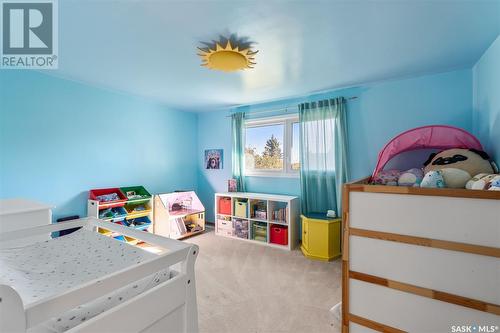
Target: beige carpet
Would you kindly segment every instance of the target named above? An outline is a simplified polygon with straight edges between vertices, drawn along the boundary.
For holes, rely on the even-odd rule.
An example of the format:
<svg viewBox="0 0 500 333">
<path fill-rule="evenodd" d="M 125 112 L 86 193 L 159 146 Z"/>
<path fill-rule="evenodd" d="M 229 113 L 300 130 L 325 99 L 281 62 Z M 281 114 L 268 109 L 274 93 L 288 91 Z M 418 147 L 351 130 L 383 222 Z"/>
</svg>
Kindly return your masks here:
<svg viewBox="0 0 500 333">
<path fill-rule="evenodd" d="M 340 326 L 328 310 L 341 300 L 341 268 L 339 259 L 331 263 L 308 260 L 298 249 L 291 252 L 217 236 L 211 231 L 204 234 L 191 238 L 185 241 L 199 245 L 200 251 L 196 265 L 196 276 L 200 332 L 234 333 L 247 332 L 338 332 Z"/>
</svg>

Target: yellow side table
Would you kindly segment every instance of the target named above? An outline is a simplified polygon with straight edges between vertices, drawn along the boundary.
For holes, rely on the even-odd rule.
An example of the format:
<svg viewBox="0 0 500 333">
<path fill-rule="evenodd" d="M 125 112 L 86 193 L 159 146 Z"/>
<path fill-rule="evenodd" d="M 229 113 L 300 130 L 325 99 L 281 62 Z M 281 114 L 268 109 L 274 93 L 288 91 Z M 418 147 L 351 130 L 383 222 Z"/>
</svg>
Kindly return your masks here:
<svg viewBox="0 0 500 333">
<path fill-rule="evenodd" d="M 302 225 L 302 240 L 301 249 L 304 255 L 309 258 L 318 260 L 329 261 L 341 256 L 341 219 L 339 218 L 332 219 L 312 218 L 301 215 Z"/>
</svg>

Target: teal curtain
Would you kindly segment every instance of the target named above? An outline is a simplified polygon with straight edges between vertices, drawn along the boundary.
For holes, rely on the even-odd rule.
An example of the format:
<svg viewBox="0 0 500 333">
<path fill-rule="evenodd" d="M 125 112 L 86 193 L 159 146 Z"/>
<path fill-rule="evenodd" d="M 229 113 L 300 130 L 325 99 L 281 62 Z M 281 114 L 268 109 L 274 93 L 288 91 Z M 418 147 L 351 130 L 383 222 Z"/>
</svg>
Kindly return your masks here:
<svg viewBox="0 0 500 333">
<path fill-rule="evenodd" d="M 244 121 L 245 115 L 243 112 L 233 113 L 231 117 L 232 119 L 232 177 L 236 180 L 237 184 L 237 188 L 239 192 L 245 192 L 244 171 L 245 160 L 244 139 Z"/>
<path fill-rule="evenodd" d="M 341 216 L 342 185 L 348 180 L 347 145 L 346 100 L 343 97 L 310 103 L 303 103 L 299 105 L 300 130 L 300 170 L 301 192 L 301 203 L 302 213 L 309 216 L 320 214 L 324 215 L 329 210 L 335 210 L 338 216 Z"/>
</svg>

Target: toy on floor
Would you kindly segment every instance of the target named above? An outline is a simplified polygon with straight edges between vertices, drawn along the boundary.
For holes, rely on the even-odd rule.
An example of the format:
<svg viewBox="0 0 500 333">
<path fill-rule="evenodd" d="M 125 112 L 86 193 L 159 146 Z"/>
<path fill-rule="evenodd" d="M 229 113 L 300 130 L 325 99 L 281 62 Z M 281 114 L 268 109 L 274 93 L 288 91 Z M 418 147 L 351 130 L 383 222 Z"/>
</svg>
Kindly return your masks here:
<svg viewBox="0 0 500 333">
<path fill-rule="evenodd" d="M 445 181 L 441 170 L 434 170 L 436 171 L 431 171 L 427 172 L 421 182 L 420 187 L 425 188 L 442 188 L 446 187 L 445 185 Z"/>
<path fill-rule="evenodd" d="M 493 173 L 494 169 L 489 159 L 489 155 L 482 151 L 474 149 L 449 149 L 436 153 L 431 154 L 428 160 L 424 163 L 425 167 L 424 170 L 426 174 L 430 171 L 441 171 L 447 188 L 464 188 L 469 180 L 475 175 L 482 173 Z"/>
<path fill-rule="evenodd" d="M 406 186 L 419 187 L 423 179 L 424 175 L 422 169 L 416 168 L 412 168 L 401 173 L 398 179 L 398 185 L 401 186 Z"/>
</svg>

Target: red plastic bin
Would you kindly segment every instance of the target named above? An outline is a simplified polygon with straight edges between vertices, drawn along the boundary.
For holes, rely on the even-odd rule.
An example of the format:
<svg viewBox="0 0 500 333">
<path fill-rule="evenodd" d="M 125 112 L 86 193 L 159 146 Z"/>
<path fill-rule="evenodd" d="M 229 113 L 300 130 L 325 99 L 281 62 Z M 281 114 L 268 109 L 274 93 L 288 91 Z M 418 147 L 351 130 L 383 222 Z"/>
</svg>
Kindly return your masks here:
<svg viewBox="0 0 500 333">
<path fill-rule="evenodd" d="M 219 206 L 218 213 L 221 214 L 227 215 L 231 215 L 231 198 L 229 197 L 220 197 L 219 200 L 218 204 Z"/>
<path fill-rule="evenodd" d="M 286 226 L 271 224 L 270 229 L 270 242 L 275 244 L 284 245 L 288 245 L 288 227 Z"/>
<path fill-rule="evenodd" d="M 98 200 L 98 198 L 97 197 L 102 195 L 116 193 L 120 199 L 119 200 L 109 201 L 99 201 L 99 205 L 106 208 L 119 207 L 124 206 L 127 201 L 127 197 L 123 194 L 119 188 L 109 188 L 105 189 L 93 189 L 89 191 L 89 199 L 94 200 Z"/>
</svg>

